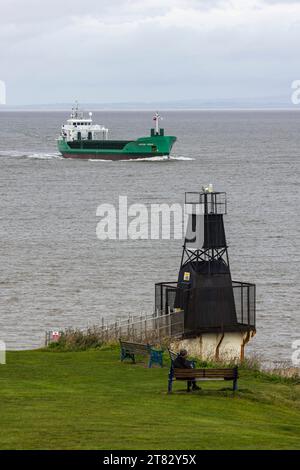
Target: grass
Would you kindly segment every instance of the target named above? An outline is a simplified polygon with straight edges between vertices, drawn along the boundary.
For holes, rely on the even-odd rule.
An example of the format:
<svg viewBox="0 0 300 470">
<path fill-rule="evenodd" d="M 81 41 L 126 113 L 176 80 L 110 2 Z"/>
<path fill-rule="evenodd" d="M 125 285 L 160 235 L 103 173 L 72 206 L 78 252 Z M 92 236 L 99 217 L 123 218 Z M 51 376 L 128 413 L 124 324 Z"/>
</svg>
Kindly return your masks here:
<svg viewBox="0 0 300 470">
<path fill-rule="evenodd" d="M 173 395 L 166 394 L 168 367 L 148 369 L 142 364 L 120 363 L 118 349 L 114 347 L 103 347 L 79 352 L 27 351 L 7 353 L 7 365 L 0 365 L 0 410 L 1 422 L 0 449 L 183 449 L 300 449 L 300 385 L 294 380 L 280 378 L 245 368 L 240 371 L 239 390 L 234 396 L 225 382 L 208 382 L 201 385 L 203 390 L 189 394 L 184 393 L 185 383 L 175 383 Z"/>
</svg>

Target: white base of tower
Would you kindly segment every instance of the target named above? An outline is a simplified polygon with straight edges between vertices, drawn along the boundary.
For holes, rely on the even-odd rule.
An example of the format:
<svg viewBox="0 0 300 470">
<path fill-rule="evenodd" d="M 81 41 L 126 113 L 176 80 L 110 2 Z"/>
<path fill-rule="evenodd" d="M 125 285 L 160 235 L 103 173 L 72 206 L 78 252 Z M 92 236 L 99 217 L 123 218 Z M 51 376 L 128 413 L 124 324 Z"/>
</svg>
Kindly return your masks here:
<svg viewBox="0 0 300 470">
<path fill-rule="evenodd" d="M 175 340 L 171 342 L 170 349 L 175 352 L 179 352 L 180 349 L 186 349 L 189 356 L 197 357 L 203 360 L 210 360 L 233 361 L 238 362 L 244 359 L 244 352 L 245 346 L 255 334 L 254 330 L 250 332 L 230 332 L 222 334 L 223 333 L 205 333 L 195 338 L 184 339 L 180 340 Z"/>
</svg>

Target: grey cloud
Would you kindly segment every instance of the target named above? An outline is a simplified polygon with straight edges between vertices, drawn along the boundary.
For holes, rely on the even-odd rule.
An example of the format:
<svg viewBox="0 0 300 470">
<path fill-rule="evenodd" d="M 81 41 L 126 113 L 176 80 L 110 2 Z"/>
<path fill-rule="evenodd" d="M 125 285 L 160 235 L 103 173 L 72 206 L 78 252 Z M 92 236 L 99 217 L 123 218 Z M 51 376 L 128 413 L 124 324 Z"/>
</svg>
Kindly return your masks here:
<svg viewBox="0 0 300 470">
<path fill-rule="evenodd" d="M 300 5 L 294 2 L 265 0 L 259 2 L 260 9 L 256 10 L 257 2 L 249 0 L 249 10 L 243 10 L 237 1 L 152 0 L 110 1 L 103 0 L 77 1 L 0 0 L 1 9 L 0 22 L 0 79 L 6 80 L 8 101 L 14 103 L 67 102 L 75 98 L 88 102 L 161 100 L 210 97 L 265 96 L 288 93 L 290 81 L 297 78 L 299 67 L 295 46 L 300 40 Z M 238 9 L 232 14 L 232 8 Z"/>
</svg>

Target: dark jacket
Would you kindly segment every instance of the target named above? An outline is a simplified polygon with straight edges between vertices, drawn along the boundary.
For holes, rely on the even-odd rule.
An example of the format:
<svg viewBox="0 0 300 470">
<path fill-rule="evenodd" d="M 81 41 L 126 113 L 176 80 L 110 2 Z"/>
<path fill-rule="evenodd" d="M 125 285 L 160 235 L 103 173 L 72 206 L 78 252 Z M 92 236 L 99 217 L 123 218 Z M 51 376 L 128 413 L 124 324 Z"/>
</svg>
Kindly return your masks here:
<svg viewBox="0 0 300 470">
<path fill-rule="evenodd" d="M 192 363 L 186 359 L 187 358 L 179 355 L 178 355 L 174 361 L 173 366 L 174 364 L 174 368 L 182 369 L 185 368 L 192 368 Z"/>
</svg>

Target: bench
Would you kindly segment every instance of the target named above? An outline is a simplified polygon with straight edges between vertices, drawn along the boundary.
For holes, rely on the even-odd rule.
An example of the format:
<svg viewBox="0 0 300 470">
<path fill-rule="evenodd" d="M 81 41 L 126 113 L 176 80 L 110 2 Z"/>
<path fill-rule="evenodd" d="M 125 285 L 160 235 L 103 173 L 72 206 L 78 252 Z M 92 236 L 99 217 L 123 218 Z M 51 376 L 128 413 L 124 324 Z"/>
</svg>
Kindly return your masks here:
<svg viewBox="0 0 300 470">
<path fill-rule="evenodd" d="M 145 344 L 122 341 L 120 338 L 121 358 L 122 363 L 126 358 L 130 358 L 134 364 L 135 362 L 135 355 L 149 356 L 149 360 L 148 367 L 151 368 L 153 364 L 157 364 L 163 367 L 163 351 L 154 348 L 149 344 Z"/>
<path fill-rule="evenodd" d="M 174 361 L 177 356 L 177 354 L 169 350 L 171 361 L 171 365 L 168 380 L 168 392 L 171 393 L 172 391 L 172 385 L 174 380 L 189 381 L 193 380 L 198 381 L 207 381 L 218 380 L 233 381 L 233 391 L 236 391 L 238 387 L 237 385 L 238 377 L 238 367 L 236 366 L 233 368 L 204 368 L 198 369 L 194 368 L 188 369 L 187 368 L 181 369 L 174 367 Z"/>
</svg>

